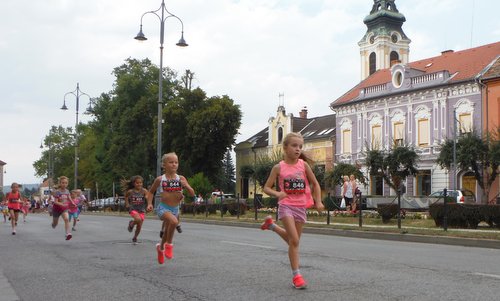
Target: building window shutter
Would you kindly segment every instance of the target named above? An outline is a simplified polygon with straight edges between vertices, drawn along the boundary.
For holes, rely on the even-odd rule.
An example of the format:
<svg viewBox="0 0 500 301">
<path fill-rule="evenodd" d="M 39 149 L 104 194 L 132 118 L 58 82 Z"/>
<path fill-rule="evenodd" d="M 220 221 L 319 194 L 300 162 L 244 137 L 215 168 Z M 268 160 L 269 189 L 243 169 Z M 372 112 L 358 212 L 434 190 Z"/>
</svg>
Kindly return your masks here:
<svg viewBox="0 0 500 301">
<path fill-rule="evenodd" d="M 351 130 L 344 130 L 342 133 L 343 153 L 350 153 L 352 152 L 351 147 Z"/>
<path fill-rule="evenodd" d="M 394 123 L 393 130 L 394 128 L 393 137 L 395 146 L 402 146 L 404 142 L 404 123 L 400 122 L 396 122 L 398 123 Z"/>
<path fill-rule="evenodd" d="M 418 120 L 418 145 L 421 146 L 427 146 L 430 144 L 429 129 L 429 120 L 427 119 L 420 119 L 422 120 Z"/>
<path fill-rule="evenodd" d="M 382 143 L 382 127 L 379 125 L 377 125 L 372 127 L 372 134 L 371 145 L 372 149 L 381 149 Z"/>
</svg>

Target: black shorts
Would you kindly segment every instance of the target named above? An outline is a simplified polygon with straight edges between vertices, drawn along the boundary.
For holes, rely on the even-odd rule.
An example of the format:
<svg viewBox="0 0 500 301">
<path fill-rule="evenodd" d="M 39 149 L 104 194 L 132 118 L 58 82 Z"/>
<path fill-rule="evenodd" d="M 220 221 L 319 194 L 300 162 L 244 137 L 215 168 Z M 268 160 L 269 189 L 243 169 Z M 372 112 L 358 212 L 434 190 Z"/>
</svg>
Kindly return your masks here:
<svg viewBox="0 0 500 301">
<path fill-rule="evenodd" d="M 348 206 L 352 204 L 353 200 L 353 198 L 344 197 L 346 206 Z"/>
</svg>

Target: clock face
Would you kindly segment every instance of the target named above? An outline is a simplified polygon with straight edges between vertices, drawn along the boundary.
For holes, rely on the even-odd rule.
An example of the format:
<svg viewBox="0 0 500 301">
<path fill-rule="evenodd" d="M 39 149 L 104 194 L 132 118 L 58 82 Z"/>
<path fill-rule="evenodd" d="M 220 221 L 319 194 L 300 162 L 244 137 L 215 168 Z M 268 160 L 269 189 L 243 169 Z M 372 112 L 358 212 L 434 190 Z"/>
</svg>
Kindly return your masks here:
<svg viewBox="0 0 500 301">
<path fill-rule="evenodd" d="M 392 42 L 395 43 L 398 41 L 398 38 L 396 34 L 393 34 L 391 37 Z"/>
<path fill-rule="evenodd" d="M 374 36 L 372 35 L 369 39 L 370 44 L 373 44 L 374 42 Z"/>
</svg>

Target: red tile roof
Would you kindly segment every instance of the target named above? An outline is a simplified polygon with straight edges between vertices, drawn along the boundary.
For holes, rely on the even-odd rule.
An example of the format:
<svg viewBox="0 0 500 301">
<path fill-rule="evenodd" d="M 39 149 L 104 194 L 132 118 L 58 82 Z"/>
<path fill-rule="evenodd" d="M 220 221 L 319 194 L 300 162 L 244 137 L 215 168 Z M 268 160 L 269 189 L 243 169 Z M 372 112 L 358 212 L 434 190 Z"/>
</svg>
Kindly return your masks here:
<svg viewBox="0 0 500 301">
<path fill-rule="evenodd" d="M 448 70 L 450 75 L 457 73 L 449 82 L 457 82 L 465 80 L 471 80 L 479 74 L 496 58 L 500 55 L 500 42 L 496 42 L 478 47 L 455 52 L 451 51 L 445 51 L 439 56 L 408 63 L 408 66 L 413 69 L 418 69 L 428 74 L 440 71 Z M 390 68 L 379 70 L 361 82 L 339 98 L 330 104 L 333 107 L 344 104 L 356 99 L 364 88 L 391 82 L 391 70 Z"/>
</svg>

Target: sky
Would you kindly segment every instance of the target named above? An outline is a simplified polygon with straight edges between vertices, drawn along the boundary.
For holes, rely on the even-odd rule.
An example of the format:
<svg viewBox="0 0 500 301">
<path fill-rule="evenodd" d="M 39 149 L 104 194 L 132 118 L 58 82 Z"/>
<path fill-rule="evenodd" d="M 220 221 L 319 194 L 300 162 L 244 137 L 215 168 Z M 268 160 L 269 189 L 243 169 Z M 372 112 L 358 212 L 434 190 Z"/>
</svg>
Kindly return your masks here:
<svg viewBox="0 0 500 301">
<path fill-rule="evenodd" d="M 165 23 L 164 64 L 181 74 L 188 69 L 194 72 L 193 87 L 200 87 L 210 96 L 227 95 L 239 105 L 243 113 L 242 124 L 236 142 L 244 141 L 267 126 L 268 119 L 276 115 L 278 105 L 283 104 L 288 112 L 296 115 L 306 105 L 309 117 L 332 114 L 329 104 L 360 82 L 360 60 L 358 43 L 367 30 L 363 20 L 371 9 L 374 0 L 165 0 L 166 8 L 181 19 L 184 25 L 184 37 L 189 46 L 184 48 L 175 46 L 180 37 L 181 27 L 179 20 L 170 17 Z M 141 43 L 133 39 L 138 32 L 142 13 L 159 9 L 162 0 L 0 0 L 0 26 L 2 33 L 0 40 L 0 160 L 5 161 L 4 186 L 14 182 L 28 184 L 41 182 L 42 178 L 34 175 L 33 162 L 41 157 L 40 145 L 52 125 L 74 128 L 76 112 L 76 98 L 70 94 L 66 98 L 67 111 L 60 110 L 66 93 L 74 91 L 78 82 L 82 91 L 93 97 L 112 91 L 115 78 L 110 73 L 128 58 L 142 59 L 147 58 L 159 66 L 160 20 L 150 13 L 143 17 L 143 31 L 148 40 Z M 500 0 L 396 0 L 396 7 L 407 18 L 402 29 L 410 39 L 410 61 L 436 56 L 443 50 L 452 49 L 456 51 L 500 41 Z M 87 122 L 93 117 L 82 114 L 88 106 L 88 99 L 80 96 L 79 113 L 80 122 Z"/>
</svg>

